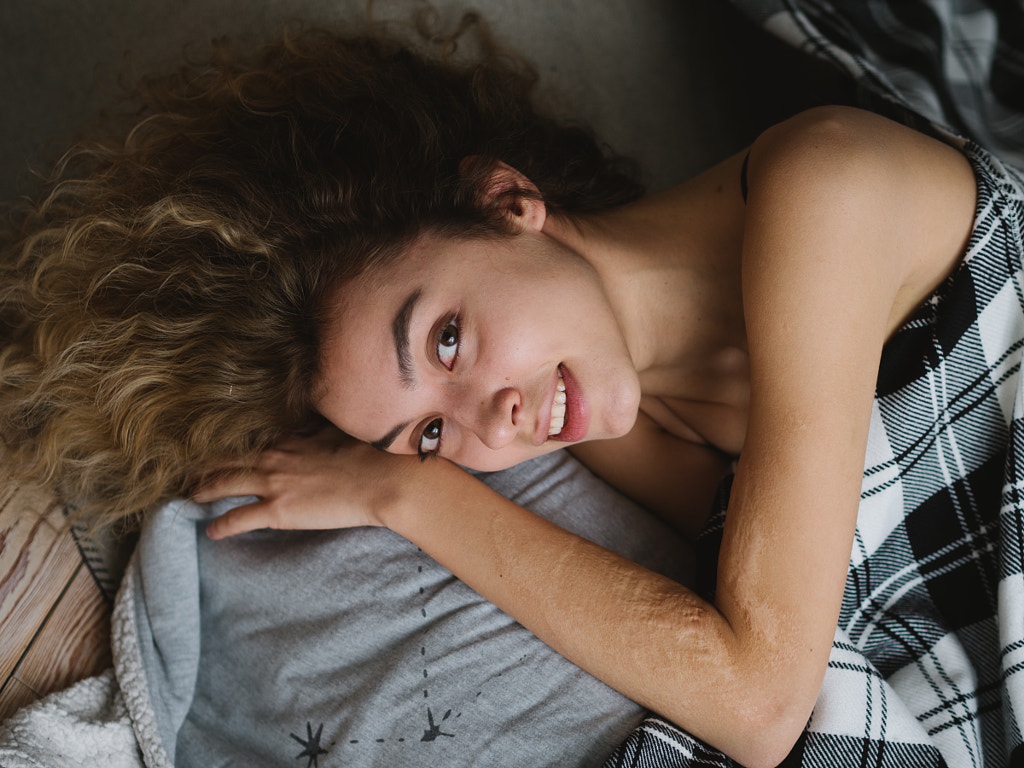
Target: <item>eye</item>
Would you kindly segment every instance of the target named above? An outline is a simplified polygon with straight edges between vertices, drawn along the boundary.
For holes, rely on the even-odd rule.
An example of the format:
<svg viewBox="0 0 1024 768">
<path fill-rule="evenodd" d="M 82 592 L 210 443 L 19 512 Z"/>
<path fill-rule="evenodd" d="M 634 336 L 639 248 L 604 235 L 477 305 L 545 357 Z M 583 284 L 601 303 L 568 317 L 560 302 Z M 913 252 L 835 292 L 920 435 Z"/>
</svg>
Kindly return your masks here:
<svg viewBox="0 0 1024 768">
<path fill-rule="evenodd" d="M 437 341 L 437 358 L 446 369 L 452 370 L 456 359 L 458 355 L 459 345 L 459 318 L 453 318 L 446 323 L 441 329 L 438 334 Z"/>
<path fill-rule="evenodd" d="M 424 458 L 439 452 L 443 428 L 443 419 L 437 418 L 427 424 L 422 433 L 418 447 L 419 455 Z"/>
</svg>

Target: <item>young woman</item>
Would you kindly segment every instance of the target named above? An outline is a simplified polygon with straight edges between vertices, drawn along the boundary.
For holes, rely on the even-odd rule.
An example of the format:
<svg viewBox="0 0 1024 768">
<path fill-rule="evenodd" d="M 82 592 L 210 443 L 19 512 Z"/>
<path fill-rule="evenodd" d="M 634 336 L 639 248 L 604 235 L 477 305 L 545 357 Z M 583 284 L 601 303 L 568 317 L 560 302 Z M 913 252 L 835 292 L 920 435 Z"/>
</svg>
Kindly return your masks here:
<svg viewBox="0 0 1024 768">
<path fill-rule="evenodd" d="M 469 74 L 426 62 L 387 42 L 314 36 L 284 42 L 250 64 L 222 63 L 151 85 L 152 114 L 119 146 L 86 151 L 86 171 L 58 184 L 5 252 L 1 318 L 7 339 L 0 362 L 3 425 L 30 472 L 60 479 L 70 497 L 134 512 L 177 492 L 204 502 L 227 496 L 258 496 L 210 524 L 214 539 L 265 527 L 387 526 L 412 541 L 566 657 L 749 767 L 777 765 L 806 725 L 825 673 L 850 560 L 880 363 L 885 345 L 960 265 L 975 217 L 977 185 L 972 163 L 956 148 L 871 113 L 841 107 L 807 111 L 765 132 L 752 146 L 677 188 L 647 198 L 578 131 L 561 128 L 531 113 L 522 80 L 488 61 Z M 602 477 L 695 536 L 705 523 L 718 483 L 736 459 L 713 602 L 566 532 L 496 495 L 458 467 L 495 470 L 565 446 Z"/>
</svg>

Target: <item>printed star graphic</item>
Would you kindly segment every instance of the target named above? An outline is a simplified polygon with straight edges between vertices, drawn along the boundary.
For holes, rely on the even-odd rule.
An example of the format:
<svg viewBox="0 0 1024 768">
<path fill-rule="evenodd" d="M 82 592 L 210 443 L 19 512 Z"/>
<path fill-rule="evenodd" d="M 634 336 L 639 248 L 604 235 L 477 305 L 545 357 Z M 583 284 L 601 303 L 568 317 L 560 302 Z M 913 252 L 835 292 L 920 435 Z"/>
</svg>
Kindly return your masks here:
<svg viewBox="0 0 1024 768">
<path fill-rule="evenodd" d="M 307 739 L 304 741 L 293 733 L 289 735 L 303 746 L 304 750 L 295 757 L 300 760 L 303 757 L 309 757 L 307 768 L 318 768 L 318 756 L 328 754 L 327 750 L 321 748 L 320 744 L 320 740 L 323 728 L 322 722 L 314 735 L 312 731 L 311 723 L 307 721 Z"/>
<path fill-rule="evenodd" d="M 431 742 L 436 740 L 438 736 L 454 737 L 454 734 L 443 732 L 440 725 L 434 723 L 433 715 L 431 710 L 428 706 L 427 710 L 429 727 L 424 733 L 420 742 Z M 441 719 L 442 722 L 447 719 L 451 714 L 452 710 L 449 708 Z"/>
</svg>

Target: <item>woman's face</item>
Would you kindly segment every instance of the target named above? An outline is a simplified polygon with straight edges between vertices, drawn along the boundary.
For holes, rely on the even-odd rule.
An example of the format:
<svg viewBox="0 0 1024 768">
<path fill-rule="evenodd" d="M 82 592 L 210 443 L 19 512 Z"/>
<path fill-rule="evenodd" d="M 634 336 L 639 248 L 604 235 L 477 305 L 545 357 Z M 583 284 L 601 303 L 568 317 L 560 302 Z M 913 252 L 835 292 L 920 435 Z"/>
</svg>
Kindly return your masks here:
<svg viewBox="0 0 1024 768">
<path fill-rule="evenodd" d="M 578 441 L 622 436 L 633 427 L 639 403 L 639 382 L 617 319 L 595 271 L 582 257 L 543 232 L 531 230 L 518 235 L 452 240 L 423 235 L 399 260 L 343 286 L 333 297 L 334 315 L 325 332 L 318 404 L 321 413 L 348 434 L 395 454 L 437 453 L 465 467 L 490 471 L 504 468 Z"/>
</svg>

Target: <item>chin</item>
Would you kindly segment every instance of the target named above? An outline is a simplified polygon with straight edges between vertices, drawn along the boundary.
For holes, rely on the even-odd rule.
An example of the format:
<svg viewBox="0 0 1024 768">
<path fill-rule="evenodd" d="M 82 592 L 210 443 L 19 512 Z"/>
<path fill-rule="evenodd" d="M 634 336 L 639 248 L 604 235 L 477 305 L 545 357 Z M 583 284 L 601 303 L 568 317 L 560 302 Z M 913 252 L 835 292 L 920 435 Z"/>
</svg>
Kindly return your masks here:
<svg viewBox="0 0 1024 768">
<path fill-rule="evenodd" d="M 605 429 L 607 434 L 601 435 L 601 439 L 611 439 L 626 436 L 633 428 L 638 418 L 641 393 L 638 378 L 632 381 L 625 382 L 613 396 L 605 418 Z"/>
<path fill-rule="evenodd" d="M 502 471 L 539 457 L 569 446 L 569 443 L 561 443 L 554 441 L 548 441 L 534 451 L 516 456 L 497 456 L 477 457 L 464 462 L 454 461 L 460 466 L 466 469 L 477 472 L 493 472 Z"/>
</svg>

